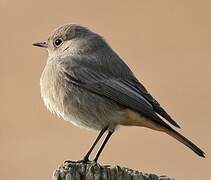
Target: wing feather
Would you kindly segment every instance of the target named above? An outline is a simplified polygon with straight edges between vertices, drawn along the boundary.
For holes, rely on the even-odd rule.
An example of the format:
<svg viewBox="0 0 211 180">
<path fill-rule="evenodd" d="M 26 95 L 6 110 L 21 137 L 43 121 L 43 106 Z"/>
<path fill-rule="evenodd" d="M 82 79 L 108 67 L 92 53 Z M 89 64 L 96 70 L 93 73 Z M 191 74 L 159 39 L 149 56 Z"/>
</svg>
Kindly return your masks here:
<svg viewBox="0 0 211 180">
<path fill-rule="evenodd" d="M 138 112 L 145 117 L 162 126 L 168 128 L 166 129 L 171 129 L 171 127 L 167 124 L 158 116 L 154 110 L 153 106 L 148 100 L 132 87 L 128 86 L 126 83 L 122 83 L 121 80 L 115 79 L 110 78 L 103 74 L 97 74 L 89 69 L 85 68 L 77 67 L 79 68 L 75 68 L 75 71 L 71 71 L 71 73 L 66 72 L 66 79 L 71 83 L 79 87 L 91 92 L 109 99 L 123 106 L 134 110 Z"/>
</svg>

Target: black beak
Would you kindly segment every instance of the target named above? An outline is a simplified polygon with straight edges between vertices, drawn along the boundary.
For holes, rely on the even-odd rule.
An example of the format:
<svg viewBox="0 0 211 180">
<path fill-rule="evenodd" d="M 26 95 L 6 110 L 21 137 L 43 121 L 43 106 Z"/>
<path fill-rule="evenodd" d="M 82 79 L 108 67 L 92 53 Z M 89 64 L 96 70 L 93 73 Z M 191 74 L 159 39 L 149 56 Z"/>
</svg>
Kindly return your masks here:
<svg viewBox="0 0 211 180">
<path fill-rule="evenodd" d="M 48 46 L 48 45 L 46 41 L 42 42 L 39 42 L 31 44 L 34 46 L 45 48 L 49 47 Z"/>
</svg>

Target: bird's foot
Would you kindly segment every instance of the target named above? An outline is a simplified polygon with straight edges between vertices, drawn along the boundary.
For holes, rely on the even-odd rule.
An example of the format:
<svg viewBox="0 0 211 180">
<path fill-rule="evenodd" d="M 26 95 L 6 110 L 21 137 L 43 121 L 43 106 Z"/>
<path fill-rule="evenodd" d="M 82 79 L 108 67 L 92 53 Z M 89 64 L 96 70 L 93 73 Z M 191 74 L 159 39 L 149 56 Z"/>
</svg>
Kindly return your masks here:
<svg viewBox="0 0 211 180">
<path fill-rule="evenodd" d="M 68 163 L 81 163 L 86 164 L 97 163 L 95 161 L 91 161 L 86 157 L 85 156 L 82 160 L 74 161 L 71 160 L 67 160 L 63 163 L 65 164 L 66 163 L 70 164 Z"/>
</svg>

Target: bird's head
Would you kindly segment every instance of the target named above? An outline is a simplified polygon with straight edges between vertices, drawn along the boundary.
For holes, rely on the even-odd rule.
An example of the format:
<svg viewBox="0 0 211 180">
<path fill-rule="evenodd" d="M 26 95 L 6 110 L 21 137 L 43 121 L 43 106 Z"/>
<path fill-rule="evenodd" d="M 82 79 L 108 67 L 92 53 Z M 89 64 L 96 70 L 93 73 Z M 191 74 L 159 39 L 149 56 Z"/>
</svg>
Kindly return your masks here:
<svg viewBox="0 0 211 180">
<path fill-rule="evenodd" d="M 50 35 L 47 41 L 40 42 L 34 43 L 32 44 L 35 46 L 44 48 L 48 50 L 49 57 L 61 56 L 67 54 L 68 51 L 68 54 L 81 54 L 97 50 L 97 49 L 102 47 L 106 44 L 102 37 L 88 29 L 88 28 L 78 25 L 74 24 L 66 24 L 54 30 Z"/>
</svg>

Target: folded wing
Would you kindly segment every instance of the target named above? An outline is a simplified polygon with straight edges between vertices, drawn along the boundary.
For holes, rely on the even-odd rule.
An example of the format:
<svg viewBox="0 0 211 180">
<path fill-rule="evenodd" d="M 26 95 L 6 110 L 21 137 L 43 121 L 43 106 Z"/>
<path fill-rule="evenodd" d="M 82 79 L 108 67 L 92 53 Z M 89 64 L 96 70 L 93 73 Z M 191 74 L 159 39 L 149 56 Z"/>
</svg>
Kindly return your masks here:
<svg viewBox="0 0 211 180">
<path fill-rule="evenodd" d="M 145 117 L 146 117 L 150 120 L 160 125 L 169 129 L 171 129 L 171 127 L 166 123 L 157 115 L 155 110 L 152 104 L 133 87 L 132 87 L 127 83 L 122 80 L 124 79 L 117 79 L 111 78 L 103 74 L 98 73 L 94 72 L 89 69 L 81 67 L 78 67 L 71 70 L 71 73 L 67 72 L 66 73 L 66 79 L 71 83 L 79 87 L 91 92 L 109 99 L 123 106 L 134 110 L 138 112 Z"/>
</svg>

